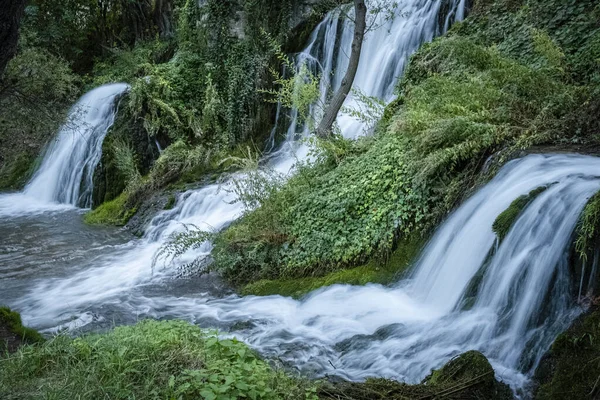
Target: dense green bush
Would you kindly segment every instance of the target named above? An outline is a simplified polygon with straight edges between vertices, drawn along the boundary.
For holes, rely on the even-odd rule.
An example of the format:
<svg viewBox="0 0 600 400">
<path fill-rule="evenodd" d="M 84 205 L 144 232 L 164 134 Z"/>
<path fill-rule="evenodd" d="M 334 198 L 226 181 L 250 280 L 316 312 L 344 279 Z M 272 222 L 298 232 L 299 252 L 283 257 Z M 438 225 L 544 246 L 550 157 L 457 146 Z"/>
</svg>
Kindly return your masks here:
<svg viewBox="0 0 600 400">
<path fill-rule="evenodd" d="M 313 399 L 315 390 L 313 384 L 289 377 L 282 372 L 272 368 L 245 345 L 234 339 L 219 339 L 212 333 L 203 331 L 195 326 L 183 321 L 143 321 L 134 326 L 116 328 L 108 333 L 83 336 L 74 339 L 66 336 L 59 336 L 39 345 L 23 347 L 8 358 L 1 359 L 0 378 L 0 396 L 4 399 L 34 399 L 38 398 L 63 399 L 189 399 L 221 400 L 242 398 L 257 399 Z"/>
</svg>

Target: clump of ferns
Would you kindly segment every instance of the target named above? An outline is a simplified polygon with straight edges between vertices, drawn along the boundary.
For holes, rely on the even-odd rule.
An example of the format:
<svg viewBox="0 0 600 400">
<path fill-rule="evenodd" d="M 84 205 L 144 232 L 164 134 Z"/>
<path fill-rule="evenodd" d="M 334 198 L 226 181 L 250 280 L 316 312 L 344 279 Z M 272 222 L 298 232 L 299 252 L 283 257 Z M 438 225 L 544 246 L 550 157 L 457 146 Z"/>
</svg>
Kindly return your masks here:
<svg viewBox="0 0 600 400">
<path fill-rule="evenodd" d="M 182 223 L 184 231 L 175 232 L 170 235 L 167 240 L 156 252 L 153 257 L 152 266 L 153 271 L 159 264 L 163 267 L 176 265 L 178 261 L 188 252 L 199 249 L 203 246 L 209 246 L 214 239 L 216 232 L 203 230 L 196 225 Z M 177 265 L 182 275 L 194 275 L 209 272 L 208 268 L 211 263 L 210 255 L 208 254 L 199 257 L 195 257 L 192 261 L 180 263 Z"/>
</svg>

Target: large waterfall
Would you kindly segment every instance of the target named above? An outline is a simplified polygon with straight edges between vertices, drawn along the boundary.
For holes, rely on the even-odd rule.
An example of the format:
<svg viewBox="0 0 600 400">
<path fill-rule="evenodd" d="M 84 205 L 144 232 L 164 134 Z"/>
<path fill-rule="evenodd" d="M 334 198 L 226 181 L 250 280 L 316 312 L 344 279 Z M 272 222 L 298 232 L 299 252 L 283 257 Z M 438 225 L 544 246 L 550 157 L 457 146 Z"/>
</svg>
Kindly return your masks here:
<svg viewBox="0 0 600 400">
<path fill-rule="evenodd" d="M 437 231 L 412 269 L 412 275 L 391 287 L 338 285 L 319 290 L 298 301 L 278 296 L 262 297 L 214 296 L 213 277 L 204 277 L 187 287 L 184 280 L 173 279 L 177 269 L 151 269 L 153 255 L 170 234 L 189 224 L 218 230 L 239 217 L 243 209 L 229 189 L 229 181 L 180 194 L 175 208 L 159 213 L 148 226 L 144 238 L 123 244 L 99 244 L 90 238 L 94 252 L 76 251 L 88 256 L 71 267 L 33 278 L 33 288 L 18 298 L 2 297 L 10 288 L 0 279 L 0 300 L 22 311 L 25 321 L 41 329 L 76 328 L 95 323 L 106 327 L 115 322 L 129 323 L 144 317 L 189 319 L 203 326 L 217 326 L 228 330 L 266 355 L 273 355 L 314 375 L 333 374 L 358 381 L 370 376 L 391 377 L 414 383 L 458 353 L 476 348 L 489 357 L 499 377 L 517 389 L 524 388 L 538 362 L 558 333 L 571 323 L 581 310 L 572 299 L 567 259 L 571 237 L 580 214 L 590 196 L 600 189 L 599 158 L 571 155 L 532 155 L 506 164 L 496 177 L 454 212 Z M 451 1 L 447 15 L 439 16 L 444 1 L 408 0 L 401 2 L 397 16 L 368 34 L 354 87 L 389 102 L 394 96 L 393 88 L 411 53 L 464 15 L 465 0 Z M 124 84 L 99 88 L 95 95 L 97 112 L 83 119 L 97 130 L 82 130 L 90 138 L 62 153 L 59 139 L 49 150 L 42 167 L 27 188 L 25 193 L 50 201 L 86 204 L 86 175 L 95 161 L 91 154 L 103 128 L 105 133 L 114 118 L 113 98 L 127 88 Z M 306 49 L 295 57 L 297 65 L 305 63 L 320 75 L 321 103 L 337 87 L 343 74 L 352 37 L 352 25 L 333 11 L 316 28 Z M 298 159 L 306 159 L 309 150 L 296 140 L 308 130 L 291 110 L 285 142 L 265 160 L 265 165 L 286 175 Z M 500 244 L 491 229 L 494 219 L 517 198 L 541 186 L 548 187 L 528 205 Z M 356 137 L 363 133 L 363 124 L 342 113 L 338 122 L 345 137 Z M 74 177 L 69 154 L 81 154 L 88 166 L 77 169 L 81 174 Z M 182 261 L 211 253 L 211 243 L 206 243 Z M 23 272 L 3 266 L 0 252 L 0 273 L 15 277 Z M 317 119 L 321 110 L 315 105 L 310 112 Z M 357 100 L 351 97 L 345 105 L 352 106 Z"/>
<path fill-rule="evenodd" d="M 70 111 L 67 121 L 61 128 L 56 139 L 51 142 L 46 150 L 42 163 L 26 187 L 22 195 L 4 196 L 0 200 L 0 214 L 10 214 L 19 210 L 23 212 L 51 208 L 59 204 L 83 207 L 90 207 L 92 202 L 93 174 L 101 156 L 102 143 L 107 132 L 112 125 L 116 115 L 115 99 L 129 88 L 127 84 L 109 84 L 94 89 L 82 96 Z"/>
</svg>

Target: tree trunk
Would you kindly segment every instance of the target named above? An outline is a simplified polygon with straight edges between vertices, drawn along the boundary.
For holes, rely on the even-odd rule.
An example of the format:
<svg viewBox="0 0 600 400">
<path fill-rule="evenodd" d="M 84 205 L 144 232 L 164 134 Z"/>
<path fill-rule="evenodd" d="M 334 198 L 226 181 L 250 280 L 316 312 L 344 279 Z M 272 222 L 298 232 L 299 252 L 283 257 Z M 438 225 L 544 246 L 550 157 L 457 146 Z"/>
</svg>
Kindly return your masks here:
<svg viewBox="0 0 600 400">
<path fill-rule="evenodd" d="M 23 14 L 26 0 L 0 0 L 0 78 L 1 78 L 8 63 L 15 54 L 17 50 L 17 46 L 19 35 L 19 27 L 21 18 Z"/>
<path fill-rule="evenodd" d="M 358 68 L 366 27 L 366 19 L 367 9 L 364 0 L 354 0 L 355 22 L 354 34 L 348 68 L 342 80 L 340 87 L 334 95 L 330 103 L 325 111 L 324 115 L 317 129 L 317 134 L 319 137 L 326 138 L 330 137 L 332 133 L 332 127 L 337 115 L 352 87 L 355 76 Z"/>
</svg>

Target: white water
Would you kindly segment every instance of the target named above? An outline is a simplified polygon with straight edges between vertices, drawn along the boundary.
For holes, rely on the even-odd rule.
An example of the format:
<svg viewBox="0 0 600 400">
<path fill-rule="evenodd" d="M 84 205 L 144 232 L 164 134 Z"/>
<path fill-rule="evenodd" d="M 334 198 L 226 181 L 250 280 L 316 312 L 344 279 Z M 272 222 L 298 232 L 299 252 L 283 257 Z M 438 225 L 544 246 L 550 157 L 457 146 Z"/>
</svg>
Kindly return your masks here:
<svg viewBox="0 0 600 400">
<path fill-rule="evenodd" d="M 436 233 L 415 267 L 413 276 L 391 288 L 375 285 L 356 287 L 339 285 L 317 291 L 301 301 L 276 296 L 215 299 L 199 292 L 193 295 L 148 294 L 139 288 L 165 285 L 172 272 L 167 270 L 152 271 L 149 267 L 154 254 L 170 233 L 181 229 L 181 223 L 192 223 L 204 228 L 220 229 L 238 217 L 243 209 L 226 186 L 213 185 L 181 195 L 175 208 L 155 216 L 143 239 L 112 249 L 110 256 L 89 260 L 92 266 L 66 277 L 44 280 L 15 304 L 29 324 L 39 327 L 51 327 L 62 321 L 74 328 L 101 318 L 104 307 L 119 307 L 130 314 L 163 318 L 178 317 L 208 325 L 231 326 L 238 322 L 249 322 L 249 327 L 235 334 L 266 354 L 273 354 L 309 372 L 336 374 L 356 380 L 375 375 L 416 382 L 456 354 L 475 348 L 489 356 L 499 376 L 516 388 L 522 387 L 555 336 L 580 312 L 570 299 L 566 256 L 569 239 L 580 212 L 589 196 L 600 188 L 600 159 L 590 157 L 561 155 L 537 156 L 510 162 L 498 176 L 452 214 Z M 393 87 L 411 52 L 435 35 L 441 1 L 406 1 L 400 11 L 407 12 L 368 36 L 355 83 L 364 92 L 389 101 L 393 96 Z M 331 13 L 316 29 L 306 50 L 297 56 L 297 62 L 306 61 L 312 69 L 322 72 L 320 100 L 325 101 L 329 90 L 338 86 L 351 40 L 351 26 Z M 491 223 L 515 198 L 539 186 L 553 184 L 528 207 L 493 256 L 487 257 L 496 245 Z M 307 132 L 292 113 L 285 143 L 266 162 L 272 169 L 286 174 L 297 160 L 306 158 L 308 149 L 294 140 Z M 341 114 L 339 122 L 345 137 L 355 137 L 363 133 L 361 124 Z M 478 274 L 482 275 L 477 298 L 470 310 L 462 310 L 469 285 Z M 463 0 L 454 3 L 452 15 L 464 16 Z M 183 261 L 211 252 L 210 242 Z M 313 107 L 312 114 L 318 118 L 319 107 Z M 553 294 L 544 304 L 547 293 Z"/>
<path fill-rule="evenodd" d="M 90 207 L 92 202 L 93 174 L 101 156 L 102 143 L 108 130 L 113 124 L 116 114 L 115 99 L 128 89 L 128 85 L 119 83 L 101 86 L 85 94 L 70 110 L 68 120 L 61 128 L 56 139 L 50 143 L 46 150 L 42 163 L 22 193 L 0 196 L 0 215 L 14 215 L 18 213 L 28 213 L 53 209 L 61 209 L 71 206 Z"/>
<path fill-rule="evenodd" d="M 391 287 L 377 285 L 357 286 L 337 285 L 319 290 L 298 301 L 280 296 L 215 298 L 201 293 L 176 296 L 163 292 L 156 294 L 133 289 L 166 281 L 164 275 L 151 275 L 148 269 L 149 257 L 157 247 L 163 234 L 176 228 L 172 213 L 181 221 L 198 222 L 197 214 L 205 212 L 218 193 L 196 192 L 197 201 L 187 198 L 179 208 L 158 216 L 149 231 L 159 235 L 116 251 L 112 257 L 72 277 L 41 283 L 16 306 L 36 326 L 55 326 L 58 320 L 66 321 L 76 315 L 75 326 L 94 321 L 89 312 L 79 313 L 93 304 L 117 304 L 143 317 L 188 319 L 206 326 L 234 327 L 242 321 L 245 327 L 232 333 L 266 355 L 275 356 L 308 373 L 338 375 L 348 379 L 360 380 L 370 376 L 384 376 L 415 383 L 455 355 L 471 349 L 482 351 L 491 361 L 499 377 L 517 390 L 523 390 L 540 359 L 555 338 L 582 310 L 574 303 L 567 260 L 572 233 L 585 203 L 600 187 L 600 158 L 575 155 L 531 155 L 507 164 L 494 179 L 460 207 L 441 225 L 413 269 L 413 275 Z M 491 228 L 494 220 L 515 198 L 543 185 L 550 186 L 530 203 L 498 248 Z M 206 223 L 218 228 L 221 221 L 235 216 L 224 204 L 222 209 L 206 214 L 216 217 Z M 209 253 L 209 244 L 199 252 Z"/>
</svg>

